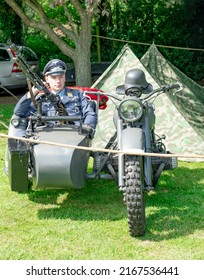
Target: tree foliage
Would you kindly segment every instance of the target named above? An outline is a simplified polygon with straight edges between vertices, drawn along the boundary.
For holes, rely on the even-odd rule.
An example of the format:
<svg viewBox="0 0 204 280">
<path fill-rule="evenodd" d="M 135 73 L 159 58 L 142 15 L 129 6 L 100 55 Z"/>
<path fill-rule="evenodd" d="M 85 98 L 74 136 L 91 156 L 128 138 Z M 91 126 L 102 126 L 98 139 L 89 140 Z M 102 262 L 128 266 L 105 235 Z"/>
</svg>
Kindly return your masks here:
<svg viewBox="0 0 204 280">
<path fill-rule="evenodd" d="M 36 1 L 30 0 L 22 0 L 22 7 L 19 5 L 17 0 L 12 1 L 8 0 L 5 0 L 8 5 L 13 9 L 27 26 L 44 32 L 49 38 L 61 51 L 65 55 L 71 58 L 75 65 L 77 81 L 77 84 L 82 86 L 91 84 L 90 57 L 90 50 L 92 39 L 92 22 L 95 15 L 98 11 L 98 6 L 101 0 L 87 0 L 83 1 L 79 0 L 64 0 L 46 1 L 40 0 Z"/>
<path fill-rule="evenodd" d="M 4 31 L 2 36 L 6 39 L 7 35 L 15 41 L 19 42 L 20 38 L 14 37 L 21 33 L 15 30 L 23 30 L 16 23 L 16 19 L 11 17 L 15 15 L 10 8 L 9 12 L 10 24 L 5 18 L 8 13 L 4 6 L 8 3 L 22 19 L 25 23 L 27 27 L 24 26 L 24 41 L 38 53 L 43 66 L 50 58 L 59 57 L 67 62 L 73 61 L 76 67 L 77 83 L 80 85 L 90 85 L 90 60 L 95 61 L 100 57 L 102 61 L 113 61 L 124 45 L 120 40 L 124 40 L 132 42 L 140 42 L 145 44 L 139 44 L 131 43 L 131 48 L 139 58 L 144 54 L 152 42 L 158 45 L 189 48 L 198 48 L 203 49 L 204 43 L 204 0 L 139 0 L 135 1 L 129 0 L 54 0 L 50 1 L 46 0 L 5 0 L 7 1 L 0 0 L 1 14 L 0 24 Z M 184 50 L 180 49 L 160 47 L 159 51 L 170 61 L 186 74 L 195 80 L 201 80 L 204 76 L 204 62 L 203 51 Z M 101 36 L 106 37 L 114 39 L 113 40 L 101 39 L 95 37 L 97 31 Z M 100 55 L 96 50 L 100 47 Z M 19 5 L 22 1 L 22 7 Z M 6 11 L 3 18 L 4 11 Z"/>
<path fill-rule="evenodd" d="M 111 6 L 109 24 L 101 22 L 101 35 L 113 38 L 136 42 L 142 42 L 148 44 L 153 42 L 157 45 L 190 48 L 203 48 L 204 44 L 204 4 L 203 0 L 173 0 L 169 1 L 161 0 L 139 0 L 135 1 L 127 0 L 122 1 L 116 0 Z M 204 59 L 203 52 L 170 48 L 159 48 L 160 52 L 169 60 L 194 80 L 198 80 L 204 77 Z M 112 60 L 119 51 L 124 43 L 106 40 L 102 42 L 102 59 L 108 60 Z M 139 58 L 145 53 L 149 46 L 144 44 L 131 44 L 131 48 Z M 106 51 L 108 48 L 109 52 Z"/>
<path fill-rule="evenodd" d="M 4 0 L 0 0 L 0 32 L 0 41 L 5 42 L 10 38 L 13 41 L 17 43 L 22 44 L 23 38 L 23 30 L 22 23 L 20 18 L 9 6 Z M 18 4 L 21 5 L 21 0 L 18 0 Z"/>
</svg>

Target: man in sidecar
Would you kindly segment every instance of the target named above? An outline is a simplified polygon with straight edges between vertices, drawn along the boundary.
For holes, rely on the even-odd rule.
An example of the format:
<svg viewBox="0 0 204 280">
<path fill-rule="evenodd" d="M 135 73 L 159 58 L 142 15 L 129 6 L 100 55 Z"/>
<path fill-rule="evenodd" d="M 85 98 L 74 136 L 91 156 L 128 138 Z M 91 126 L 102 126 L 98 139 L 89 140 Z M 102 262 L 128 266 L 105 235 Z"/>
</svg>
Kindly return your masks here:
<svg viewBox="0 0 204 280">
<path fill-rule="evenodd" d="M 94 133 L 97 122 L 97 114 L 81 89 L 65 87 L 65 74 L 67 69 L 65 63 L 58 59 L 53 59 L 46 64 L 43 71 L 46 86 L 51 93 L 57 96 L 65 112 L 65 116 L 79 118 L 71 123 L 76 127 L 82 126 L 83 131 L 91 138 L 93 138 Z M 50 182 L 45 182 L 44 173 L 46 178 L 51 177 L 56 164 L 64 173 L 61 177 L 61 184 L 59 178 L 57 183 L 53 178 L 52 182 L 62 187 L 66 186 L 67 181 L 69 185 L 82 185 L 83 183 L 77 181 L 81 176 L 80 174 L 74 175 L 66 174 L 69 172 L 71 173 L 79 167 L 80 167 L 80 159 L 74 160 L 76 156 L 82 159 L 84 156 L 86 162 L 87 155 L 83 155 L 82 152 L 74 152 L 73 154 L 56 147 L 46 147 L 46 150 L 43 145 L 31 146 L 31 157 L 34 155 L 35 166 L 34 167 L 35 180 L 37 181 L 36 186 L 41 185 L 47 186 Z M 48 97 L 43 99 L 44 93 L 33 87 L 31 92 L 27 92 L 17 103 L 14 109 L 14 113 L 11 119 L 9 127 L 9 136 L 26 137 L 29 125 L 29 117 L 34 116 L 38 111 L 35 103 L 38 103 L 39 99 L 42 99 L 41 108 L 41 116 L 45 116 L 49 117 L 60 116 L 60 111 Z M 61 132 L 59 127 L 57 130 L 42 131 L 38 131 L 38 139 L 49 141 L 53 141 L 75 145 L 89 145 L 89 140 L 83 139 L 83 136 L 79 136 L 75 127 L 75 132 L 66 130 L 68 129 L 62 127 Z M 18 148 L 10 146 L 9 153 L 7 147 L 5 165 L 5 173 L 8 174 L 11 179 L 11 188 L 15 188 L 18 190 L 19 186 L 15 187 L 15 183 L 13 183 L 16 179 L 12 178 L 14 171 L 13 165 L 19 165 L 22 163 L 15 163 L 15 159 L 11 164 L 11 158 L 15 152 L 10 151 L 13 150 L 17 150 Z M 81 163 L 81 169 L 85 169 L 86 163 Z M 53 166 L 46 167 L 52 160 Z M 23 171 L 26 178 L 27 176 L 26 171 Z M 52 159 L 48 159 L 52 153 Z M 76 165 L 72 163 L 72 161 L 76 161 Z M 45 162 L 45 156 L 48 160 Z M 16 153 L 20 153 L 20 151 L 16 151 Z M 67 153 L 66 157 L 63 156 Z M 8 167 L 12 165 L 9 169 Z M 67 171 L 67 166 L 69 166 Z"/>
<path fill-rule="evenodd" d="M 45 79 L 46 85 L 51 93 L 53 93 L 59 96 L 61 101 L 64 105 L 67 114 L 71 116 L 74 115 L 82 117 L 82 122 L 87 129 L 92 133 L 96 126 L 97 122 L 97 115 L 88 101 L 81 90 L 65 87 L 65 74 L 67 69 L 66 64 L 62 61 L 58 59 L 54 59 L 49 61 L 44 68 L 43 72 Z M 27 117 L 31 115 L 36 112 L 36 108 L 32 100 L 31 92 L 28 92 L 19 100 L 14 109 L 14 114 L 11 119 L 9 130 L 9 135 L 14 136 L 18 136 L 20 137 L 25 136 L 27 125 Z M 48 116 L 52 116 L 56 114 L 56 109 L 51 102 L 46 102 L 42 103 L 42 114 Z M 33 94 L 36 98 L 43 93 L 36 88 L 32 88 Z"/>
</svg>

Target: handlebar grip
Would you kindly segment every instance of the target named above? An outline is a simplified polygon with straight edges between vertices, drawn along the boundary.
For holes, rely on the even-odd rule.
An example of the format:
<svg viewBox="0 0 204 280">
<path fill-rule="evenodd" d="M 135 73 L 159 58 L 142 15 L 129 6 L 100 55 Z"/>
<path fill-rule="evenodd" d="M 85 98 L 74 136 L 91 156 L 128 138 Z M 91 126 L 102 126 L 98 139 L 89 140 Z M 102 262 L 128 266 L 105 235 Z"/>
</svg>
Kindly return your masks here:
<svg viewBox="0 0 204 280">
<path fill-rule="evenodd" d="M 164 85 L 163 87 L 163 91 L 166 92 L 167 92 L 172 89 L 182 89 L 182 85 L 178 83 L 174 84 L 168 85 Z"/>
<path fill-rule="evenodd" d="M 178 89 L 182 86 L 178 83 L 176 84 L 169 85 L 170 89 Z"/>
</svg>

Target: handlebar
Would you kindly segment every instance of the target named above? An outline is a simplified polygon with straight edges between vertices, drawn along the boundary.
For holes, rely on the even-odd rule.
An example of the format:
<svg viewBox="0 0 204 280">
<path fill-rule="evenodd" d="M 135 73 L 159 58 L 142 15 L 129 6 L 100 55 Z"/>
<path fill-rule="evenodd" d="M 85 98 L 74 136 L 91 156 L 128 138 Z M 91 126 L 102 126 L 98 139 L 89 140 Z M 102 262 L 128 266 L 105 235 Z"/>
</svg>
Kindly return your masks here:
<svg viewBox="0 0 204 280">
<path fill-rule="evenodd" d="M 182 89 L 182 85 L 178 83 L 169 85 L 164 85 L 160 88 L 164 88 L 163 89 L 164 92 L 168 91 L 172 89 L 177 89 L 181 90 Z"/>
<path fill-rule="evenodd" d="M 183 84 L 178 83 L 167 85 L 163 85 L 160 87 L 147 94 L 144 95 L 146 96 L 141 99 L 145 100 L 149 98 L 155 94 L 158 93 L 158 95 L 165 92 L 166 93 L 173 89 L 178 89 L 172 94 L 174 94 L 179 91 L 182 90 L 183 86 L 181 85 Z M 98 96 L 102 96 L 104 95 L 114 99 L 118 101 L 122 101 L 124 97 L 125 93 L 124 91 L 124 94 L 122 94 L 110 93 L 98 91 L 92 93 Z"/>
<path fill-rule="evenodd" d="M 32 123 L 32 121 L 37 122 L 57 121 L 64 122 L 69 122 L 70 125 L 73 125 L 74 123 L 74 121 L 80 121 L 80 124 L 78 128 L 79 132 L 79 134 L 84 134 L 88 135 L 90 139 L 93 139 L 95 133 L 95 129 L 91 127 L 88 124 L 88 126 L 81 123 L 81 117 L 79 116 L 61 116 L 57 115 L 59 116 L 30 116 L 29 119 Z M 27 135 L 31 135 L 31 128 L 30 128 L 28 129 L 27 130 Z"/>
<path fill-rule="evenodd" d="M 57 115 L 59 116 L 31 116 L 28 118 L 32 121 L 39 121 L 39 120 L 43 122 L 50 121 L 67 121 L 71 122 L 76 121 L 80 121 L 81 119 L 81 117 L 77 116 L 61 116 Z"/>
<path fill-rule="evenodd" d="M 178 83 L 175 84 L 165 85 L 163 85 L 159 88 L 156 89 L 150 93 L 146 95 L 143 99 L 144 100 L 148 99 L 149 98 L 155 94 L 156 93 L 158 93 L 159 96 L 161 93 L 166 93 L 173 89 L 178 89 L 172 94 L 174 94 L 179 91 L 182 90 L 183 87 L 182 84 Z"/>
</svg>

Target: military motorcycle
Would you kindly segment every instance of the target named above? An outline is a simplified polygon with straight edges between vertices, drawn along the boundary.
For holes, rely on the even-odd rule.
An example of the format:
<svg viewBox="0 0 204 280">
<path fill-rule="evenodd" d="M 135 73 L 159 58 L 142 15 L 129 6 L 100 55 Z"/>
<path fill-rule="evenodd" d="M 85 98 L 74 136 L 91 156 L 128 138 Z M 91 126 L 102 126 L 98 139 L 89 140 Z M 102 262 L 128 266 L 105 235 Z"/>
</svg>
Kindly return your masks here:
<svg viewBox="0 0 204 280">
<path fill-rule="evenodd" d="M 140 236 L 145 234 L 145 209 L 144 192 L 149 191 L 154 189 L 163 170 L 170 170 L 177 167 L 177 159 L 173 155 L 167 158 L 158 156 L 167 153 L 163 140 L 165 139 L 164 134 L 160 137 L 154 133 L 155 120 L 154 107 L 150 101 L 153 96 L 157 96 L 162 93 L 166 93 L 180 88 L 180 84 L 166 85 L 148 93 L 143 88 L 143 86 L 137 84 L 126 89 L 117 88 L 115 94 L 105 94 L 102 92 L 89 92 L 88 98 L 93 102 L 96 110 L 100 109 L 98 100 L 100 100 L 101 108 L 105 109 L 107 100 L 113 98 L 115 101 L 116 106 L 113 119 L 116 129 L 115 133 L 106 145 L 107 152 L 84 150 L 83 147 L 91 147 L 92 139 L 90 132 L 85 129 L 82 124 L 75 126 L 72 122 L 81 120 L 77 117 L 71 116 L 57 116 L 49 117 L 38 114 L 28 117 L 27 131 L 26 138 L 32 142 L 12 139 L 8 140 L 9 151 L 8 172 L 11 190 L 19 192 L 29 190 L 29 183 L 31 183 L 33 189 L 59 189 L 80 188 L 84 187 L 87 179 L 111 179 L 115 181 L 119 188 L 123 193 L 125 202 L 127 209 L 130 236 Z M 93 164 L 92 171 L 87 172 L 89 157 L 93 158 Z M 158 154 L 157 156 L 146 156 L 143 152 Z M 76 146 L 83 149 L 72 148 L 67 148 L 66 145 Z M 45 143 L 37 143 L 31 141 L 36 139 Z M 125 150 L 129 154 L 121 153 L 116 153 Z M 49 142 L 56 143 L 56 146 L 50 145 Z M 115 153 L 111 153 L 112 149 Z"/>
<path fill-rule="evenodd" d="M 108 152 L 94 152 L 90 150 L 62 147 L 67 144 L 80 147 L 91 147 L 92 139 L 90 132 L 85 130 L 82 124 L 76 127 L 72 122 L 81 120 L 77 117 L 63 116 L 58 116 L 48 117 L 37 114 L 29 117 L 28 122 L 26 139 L 42 141 L 45 143 L 35 143 L 12 139 L 8 139 L 9 149 L 9 178 L 11 190 L 19 192 L 29 190 L 29 182 L 32 182 L 32 189 L 59 189 L 80 188 L 84 187 L 87 179 L 110 179 L 115 180 L 119 188 L 123 193 L 125 202 L 127 209 L 129 229 L 131 236 L 140 236 L 145 234 L 145 210 L 144 191 L 149 191 L 155 188 L 163 170 L 170 170 L 177 167 L 177 158 L 172 156 L 168 157 L 160 157 L 159 154 L 164 154 L 168 153 L 163 142 L 165 136 L 158 137 L 154 132 L 155 126 L 155 121 L 154 106 L 150 101 L 152 97 L 164 93 L 180 88 L 180 84 L 166 85 L 148 93 L 146 93 L 141 85 L 137 85 L 122 89 L 118 87 L 115 94 L 107 94 L 110 100 L 112 98 L 117 101 L 113 120 L 116 128 L 116 132 L 111 138 L 105 148 Z M 97 99 L 102 100 L 101 105 L 104 109 L 104 101 L 108 100 L 102 92 L 96 92 L 91 100 L 98 109 Z M 87 172 L 89 157 L 93 158 L 93 166 L 91 172 Z M 121 153 L 111 153 L 110 150 L 119 151 L 125 151 L 129 154 Z M 143 152 L 158 154 L 158 156 L 146 156 Z M 56 146 L 50 145 L 49 142 L 56 143 Z M 89 96 L 93 95 L 93 91 Z"/>
<path fill-rule="evenodd" d="M 151 85 L 146 81 L 144 72 L 138 69 L 132 69 L 127 73 L 124 86 L 117 86 L 115 94 L 107 94 L 109 98 L 114 100 L 115 110 L 113 120 L 115 125 L 116 131 L 107 144 L 105 149 L 111 149 L 119 151 L 127 151 L 118 155 L 111 153 L 102 153 L 98 152 L 94 154 L 94 164 L 92 177 L 107 178 L 107 174 L 111 174 L 111 176 L 116 182 L 119 188 L 123 192 L 125 205 L 126 204 L 127 209 L 130 236 L 140 236 L 145 234 L 145 210 L 144 191 L 151 191 L 155 188 L 163 170 L 170 170 L 177 167 L 177 158 L 172 155 L 167 151 L 163 142 L 165 135 L 159 136 L 155 134 L 155 110 L 153 102 L 151 100 L 164 93 L 174 93 L 182 89 L 180 84 L 164 85 L 153 91 Z M 169 154 L 169 157 L 162 157 L 158 154 Z M 156 156 L 146 155 L 144 153 L 152 154 L 157 154 Z"/>
<path fill-rule="evenodd" d="M 177 159 L 167 151 L 163 142 L 165 135 L 159 136 L 155 134 L 155 111 L 153 101 L 158 95 L 165 93 L 171 93 L 182 89 L 180 84 L 164 85 L 153 91 L 151 85 L 147 82 L 143 71 L 136 69 L 129 70 L 125 77 L 125 85 L 117 87 L 114 94 L 106 93 L 93 89 L 85 89 L 84 93 L 92 104 L 94 110 L 105 109 L 108 99 L 114 100 L 115 108 L 113 119 L 116 131 L 102 151 L 91 151 L 92 140 L 94 136 L 93 132 L 84 127 L 79 117 L 64 115 L 61 106 L 60 101 L 47 90 L 41 80 L 31 70 L 17 54 L 18 63 L 35 86 L 44 90 L 44 97 L 36 100 L 37 112 L 26 120 L 27 127 L 25 140 L 8 139 L 8 173 L 11 190 L 19 192 L 28 191 L 30 183 L 33 189 L 58 189 L 83 188 L 87 179 L 109 179 L 114 180 L 123 194 L 128 216 L 129 231 L 131 236 L 140 236 L 145 234 L 145 207 L 144 192 L 155 188 L 163 170 L 170 170 L 177 167 Z M 41 108 L 42 103 L 47 100 L 51 101 L 59 113 L 55 116 L 43 116 Z M 93 160 L 92 172 L 87 172 L 88 164 L 90 156 Z M 12 119 L 13 125 L 18 125 L 19 119 Z M 159 154 L 169 154 L 169 157 L 163 157 Z M 80 125 L 75 125 L 76 120 Z"/>
</svg>

